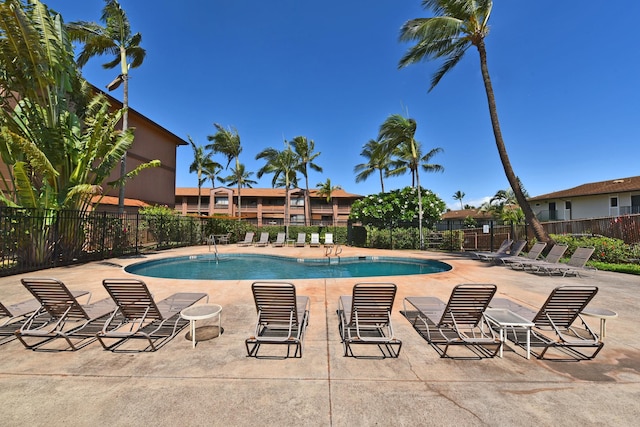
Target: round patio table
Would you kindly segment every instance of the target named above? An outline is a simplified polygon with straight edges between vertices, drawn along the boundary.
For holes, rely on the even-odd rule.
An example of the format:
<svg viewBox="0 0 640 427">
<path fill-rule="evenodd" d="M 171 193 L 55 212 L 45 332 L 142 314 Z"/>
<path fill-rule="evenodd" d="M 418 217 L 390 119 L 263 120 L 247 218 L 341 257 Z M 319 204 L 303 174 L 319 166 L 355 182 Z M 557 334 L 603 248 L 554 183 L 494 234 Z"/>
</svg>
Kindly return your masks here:
<svg viewBox="0 0 640 427">
<path fill-rule="evenodd" d="M 590 317 L 600 318 L 600 340 L 604 339 L 606 332 L 606 320 L 609 319 L 615 318 L 619 315 L 616 312 L 608 309 L 600 308 L 591 308 L 587 307 L 580 313 Z"/>
<path fill-rule="evenodd" d="M 196 345 L 196 341 L 202 341 L 214 338 L 222 334 L 223 330 L 221 326 L 221 316 L 222 306 L 215 304 L 198 304 L 186 308 L 181 311 L 180 315 L 182 318 L 190 321 L 190 333 L 192 342 L 192 346 L 194 349 Z M 209 333 L 196 334 L 196 321 L 214 318 L 217 316 L 218 318 L 217 334 Z M 198 329 L 205 329 L 202 327 Z"/>
</svg>

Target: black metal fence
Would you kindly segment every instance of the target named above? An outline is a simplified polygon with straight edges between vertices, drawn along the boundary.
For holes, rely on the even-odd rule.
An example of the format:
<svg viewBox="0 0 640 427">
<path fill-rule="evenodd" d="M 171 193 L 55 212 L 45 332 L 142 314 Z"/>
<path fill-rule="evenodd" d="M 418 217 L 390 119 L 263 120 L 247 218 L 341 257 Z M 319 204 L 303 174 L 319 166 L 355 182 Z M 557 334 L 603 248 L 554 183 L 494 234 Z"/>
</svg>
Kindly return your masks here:
<svg viewBox="0 0 640 427">
<path fill-rule="evenodd" d="M 145 250 L 186 246 L 202 243 L 202 224 L 199 218 L 164 215 L 120 214 L 114 213 L 23 209 L 0 207 L 0 276 L 5 276 L 48 268 L 139 253 Z"/>
</svg>

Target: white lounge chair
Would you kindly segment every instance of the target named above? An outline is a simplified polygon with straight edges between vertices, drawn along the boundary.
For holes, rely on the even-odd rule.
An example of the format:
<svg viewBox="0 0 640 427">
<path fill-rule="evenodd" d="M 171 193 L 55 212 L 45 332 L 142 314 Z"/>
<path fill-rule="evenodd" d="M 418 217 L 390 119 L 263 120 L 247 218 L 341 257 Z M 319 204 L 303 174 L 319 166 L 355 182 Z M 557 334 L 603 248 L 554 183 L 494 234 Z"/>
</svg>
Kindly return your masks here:
<svg viewBox="0 0 640 427">
<path fill-rule="evenodd" d="M 312 247 L 320 247 L 319 234 L 320 233 L 311 233 L 310 237 L 310 241 L 309 246 Z"/>
<path fill-rule="evenodd" d="M 274 241 L 272 245 L 275 247 L 284 247 L 285 245 L 285 240 L 286 234 L 283 232 L 279 232 L 275 241 Z"/>
<path fill-rule="evenodd" d="M 258 242 L 255 243 L 255 246 L 260 247 L 266 247 L 269 243 L 269 233 L 267 232 L 261 232 L 260 238 Z"/>
<path fill-rule="evenodd" d="M 306 233 L 298 233 L 297 239 L 295 243 L 295 247 L 304 247 L 306 244 Z"/>
<path fill-rule="evenodd" d="M 254 232 L 247 232 L 243 241 L 239 242 L 238 241 L 238 246 L 250 246 L 253 244 Z"/>
<path fill-rule="evenodd" d="M 324 242 L 324 246 L 334 246 L 333 235 L 332 233 L 325 233 Z"/>
</svg>

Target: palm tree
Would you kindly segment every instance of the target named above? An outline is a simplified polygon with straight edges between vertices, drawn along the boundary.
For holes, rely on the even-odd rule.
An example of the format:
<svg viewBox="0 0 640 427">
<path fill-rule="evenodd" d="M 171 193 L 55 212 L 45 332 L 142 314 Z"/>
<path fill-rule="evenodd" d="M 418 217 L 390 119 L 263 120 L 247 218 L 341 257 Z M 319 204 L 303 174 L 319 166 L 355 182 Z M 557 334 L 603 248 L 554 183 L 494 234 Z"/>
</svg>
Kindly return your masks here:
<svg viewBox="0 0 640 427">
<path fill-rule="evenodd" d="M 202 184 L 206 181 L 206 177 L 203 176 L 207 170 L 213 170 L 216 166 L 220 168 L 220 165 L 212 160 L 212 152 L 205 152 L 204 147 L 196 145 L 190 136 L 187 137 L 193 149 L 194 159 L 189 168 L 190 173 L 197 172 L 198 190 L 198 216 L 201 216 L 201 190 Z"/>
<path fill-rule="evenodd" d="M 328 204 L 331 201 L 333 192 L 342 188 L 340 185 L 332 186 L 330 178 L 326 178 L 328 179 L 323 183 L 322 181 L 315 186 L 318 188 L 317 194 L 321 196 L 325 196 Z"/>
<path fill-rule="evenodd" d="M 360 155 L 369 160 L 365 163 L 360 163 L 354 167 L 354 173 L 357 173 L 355 180 L 359 182 L 365 181 L 370 176 L 377 170 L 379 174 L 381 186 L 381 192 L 384 192 L 384 186 L 383 175 L 387 175 L 389 170 L 390 160 L 389 154 L 385 151 L 386 145 L 385 141 L 371 139 L 364 145 Z"/>
<path fill-rule="evenodd" d="M 231 161 L 235 159 L 235 169 L 232 169 L 232 176 L 236 175 L 240 179 L 233 182 L 238 185 L 238 220 L 241 220 L 241 192 L 242 182 L 240 170 L 244 174 L 244 166 L 239 163 L 239 155 L 242 151 L 240 136 L 235 128 L 224 129 L 220 124 L 214 123 L 217 132 L 213 135 L 206 136 L 208 140 L 214 142 L 205 146 L 206 149 L 211 149 L 216 153 L 220 153 L 226 156 L 227 160 L 226 168 L 228 169 Z M 226 183 L 231 181 L 222 181 Z"/>
<path fill-rule="evenodd" d="M 113 59 L 102 66 L 108 70 L 120 65 L 121 73 L 114 81 L 107 86 L 109 90 L 113 90 L 123 83 L 123 105 L 124 113 L 122 121 L 122 130 L 126 131 L 128 127 L 128 91 L 129 69 L 141 66 L 147 52 L 140 45 L 142 37 L 140 33 L 132 34 L 129 21 L 124 11 L 116 0 L 106 0 L 102 13 L 101 21 L 105 23 L 104 28 L 96 23 L 82 21 L 70 23 L 66 26 L 71 40 L 82 42 L 84 46 L 77 59 L 78 67 L 84 66 L 92 56 L 115 55 Z M 124 212 L 124 205 L 125 187 L 123 182 L 119 190 L 119 213 Z M 121 179 L 126 175 L 126 153 L 121 157 L 120 172 Z"/>
<path fill-rule="evenodd" d="M 267 162 L 257 173 L 257 177 L 260 178 L 266 173 L 273 173 L 272 185 L 273 187 L 285 185 L 285 211 L 284 216 L 285 234 L 289 237 L 289 206 L 290 202 L 289 197 L 289 190 L 292 185 L 297 186 L 297 173 L 299 165 L 298 157 L 287 142 L 285 150 L 280 151 L 274 148 L 268 148 L 257 154 L 256 159 L 263 159 Z"/>
<path fill-rule="evenodd" d="M 465 198 L 465 193 L 459 190 L 455 192 L 452 199 L 460 201 L 461 206 L 461 210 L 465 209 L 464 208 L 463 201 L 464 196 Z"/>
<path fill-rule="evenodd" d="M 203 185 L 208 178 L 211 182 L 212 188 L 215 188 L 215 182 L 216 178 L 222 167 L 218 162 L 212 161 L 212 162 L 204 166 L 202 171 L 204 176 L 203 179 Z"/>
<path fill-rule="evenodd" d="M 413 164 L 418 164 L 422 159 L 420 156 L 420 143 L 415 140 L 415 135 L 417 124 L 414 119 L 408 118 L 396 114 L 388 117 L 380 128 L 378 140 L 385 140 L 386 146 L 386 151 L 393 153 L 399 149 L 401 153 L 408 156 Z M 422 226 L 423 213 L 422 208 L 421 186 L 420 184 L 418 168 L 416 166 L 415 171 L 415 177 L 418 194 L 418 213 L 420 244 L 420 249 L 423 249 L 424 245 Z M 437 165 L 436 171 L 443 167 Z"/>
<path fill-rule="evenodd" d="M 303 136 L 298 136 L 292 139 L 293 148 L 298 158 L 298 171 L 301 172 L 305 179 L 305 225 L 309 226 L 307 212 L 310 212 L 309 181 L 308 183 L 308 169 L 310 168 L 317 172 L 321 172 L 323 171 L 322 167 L 312 162 L 321 154 L 320 152 L 314 153 L 315 144 L 313 140 L 309 140 Z"/>
<path fill-rule="evenodd" d="M 551 242 L 550 238 L 536 217 L 526 198 L 510 162 L 501 131 L 493 89 L 488 68 L 485 38 L 489 32 L 488 24 L 492 9 L 492 0 L 423 0 L 422 4 L 426 10 L 431 10 L 435 16 L 431 18 L 419 18 L 407 21 L 401 28 L 400 40 L 404 42 L 416 42 L 399 61 L 399 69 L 423 60 L 444 59 L 444 63 L 432 77 L 429 92 L 436 86 L 445 74 L 455 67 L 470 46 L 475 46 L 479 54 L 481 71 L 483 79 L 495 141 L 505 174 L 519 204 L 523 210 L 527 221 L 531 226 L 538 241 Z"/>
<path fill-rule="evenodd" d="M 244 164 L 239 163 L 237 168 L 230 168 L 231 174 L 225 177 L 218 177 L 218 180 L 222 183 L 228 185 L 229 187 L 237 185 L 238 189 L 238 220 L 242 219 L 241 218 L 240 213 L 241 206 L 240 189 L 243 187 L 252 188 L 253 185 L 257 184 L 257 182 L 249 178 L 253 175 L 253 172 L 249 172 L 245 170 Z"/>
<path fill-rule="evenodd" d="M 425 172 L 443 172 L 445 168 L 438 164 L 432 164 L 428 163 L 433 156 L 443 151 L 441 148 L 435 148 L 423 156 L 420 143 L 416 142 L 415 147 L 415 158 L 414 152 L 410 144 L 402 144 L 393 151 L 397 158 L 391 162 L 388 176 L 395 176 L 403 174 L 410 170 L 412 181 L 412 187 L 416 187 L 416 179 L 420 165 Z"/>
<path fill-rule="evenodd" d="M 328 179 L 323 183 L 322 181 L 315 186 L 318 188 L 317 194 L 325 197 L 327 203 L 331 202 L 332 197 L 332 193 L 337 190 L 341 189 L 341 186 L 337 185 L 336 186 L 332 186 L 330 178 L 326 178 Z M 332 213 L 332 222 L 335 227 L 335 218 Z"/>
</svg>

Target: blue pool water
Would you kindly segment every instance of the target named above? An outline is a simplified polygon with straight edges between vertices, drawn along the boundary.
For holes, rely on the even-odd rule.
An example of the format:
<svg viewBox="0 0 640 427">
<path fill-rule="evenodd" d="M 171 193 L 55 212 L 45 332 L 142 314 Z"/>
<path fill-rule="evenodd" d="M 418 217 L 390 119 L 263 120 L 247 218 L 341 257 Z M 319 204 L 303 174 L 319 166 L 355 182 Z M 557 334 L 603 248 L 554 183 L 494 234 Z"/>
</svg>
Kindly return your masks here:
<svg viewBox="0 0 640 427">
<path fill-rule="evenodd" d="M 440 261 L 390 257 L 357 257 L 310 259 L 300 259 L 263 255 L 221 254 L 217 262 L 214 255 L 199 255 L 169 258 L 133 264 L 125 268 L 126 272 L 144 276 L 177 279 L 206 280 L 258 280 L 328 278 L 367 277 L 426 274 L 449 271 L 451 266 Z"/>
</svg>

